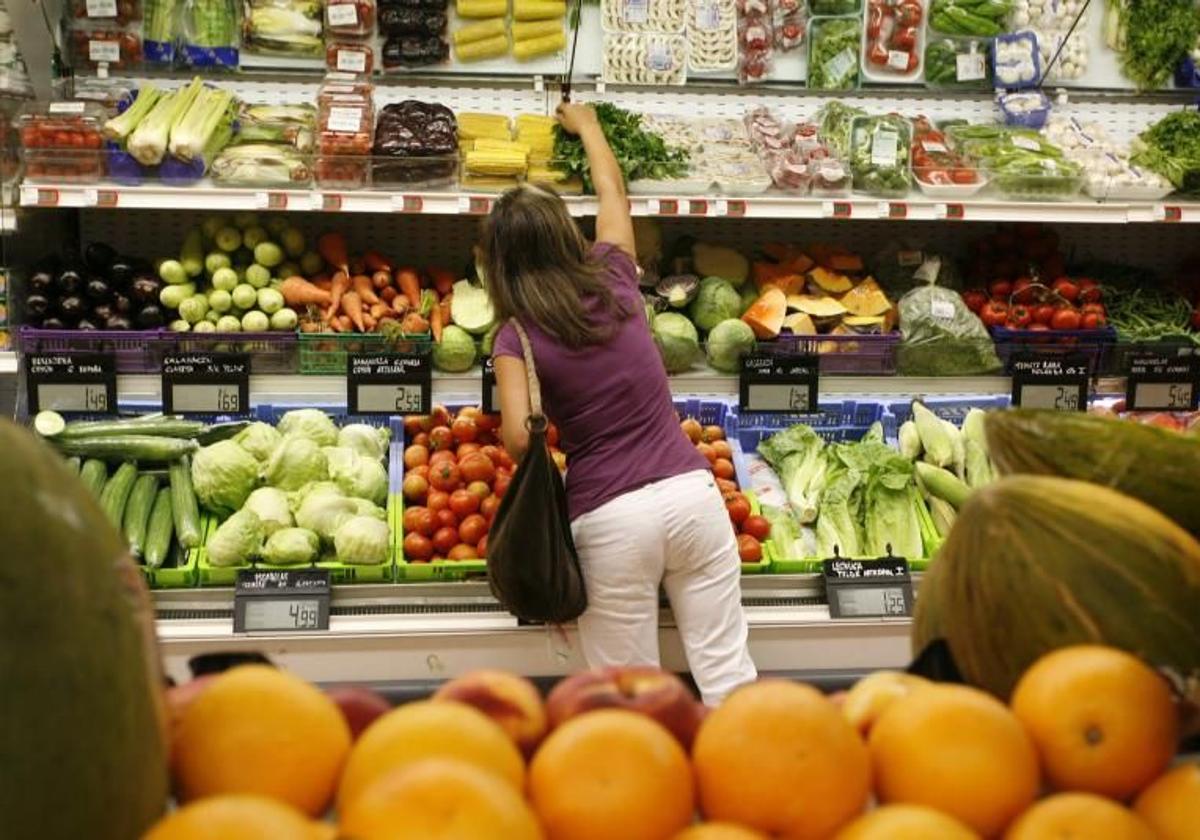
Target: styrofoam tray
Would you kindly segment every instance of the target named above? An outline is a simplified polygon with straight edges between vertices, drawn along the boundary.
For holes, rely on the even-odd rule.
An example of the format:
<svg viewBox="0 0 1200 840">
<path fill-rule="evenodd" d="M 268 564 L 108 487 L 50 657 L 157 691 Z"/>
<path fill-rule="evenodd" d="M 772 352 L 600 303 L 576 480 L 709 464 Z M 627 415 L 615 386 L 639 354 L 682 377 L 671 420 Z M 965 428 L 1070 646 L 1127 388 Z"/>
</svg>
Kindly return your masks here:
<svg viewBox="0 0 1200 840">
<path fill-rule="evenodd" d="M 914 172 L 913 181 L 917 184 L 924 195 L 936 198 L 967 198 L 975 195 L 987 186 L 988 180 L 984 172 L 978 172 L 979 182 L 971 184 L 947 184 L 941 185 L 929 184 L 921 180 Z"/>
<path fill-rule="evenodd" d="M 1175 188 L 1169 184 L 1164 187 L 1143 186 L 1129 185 L 1107 188 L 1090 180 L 1085 182 L 1084 193 L 1091 197 L 1100 199 L 1123 200 L 1137 201 L 1141 200 L 1152 201 L 1161 199 L 1174 192 Z"/>
</svg>

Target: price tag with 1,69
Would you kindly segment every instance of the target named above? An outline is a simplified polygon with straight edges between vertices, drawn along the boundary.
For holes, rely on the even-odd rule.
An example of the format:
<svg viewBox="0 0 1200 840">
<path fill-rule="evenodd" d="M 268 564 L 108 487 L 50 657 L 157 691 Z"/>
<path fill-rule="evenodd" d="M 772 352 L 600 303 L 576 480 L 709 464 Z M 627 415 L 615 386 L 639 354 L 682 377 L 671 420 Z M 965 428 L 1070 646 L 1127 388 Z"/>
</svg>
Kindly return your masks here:
<svg viewBox="0 0 1200 840">
<path fill-rule="evenodd" d="M 347 360 L 347 404 L 349 414 L 429 414 L 431 410 L 432 390 L 431 360 L 429 355 L 381 353 L 377 354 L 349 354 Z"/>
<path fill-rule="evenodd" d="M 899 618 L 911 616 L 913 604 L 912 584 L 907 560 L 891 557 L 874 560 L 853 560 L 837 557 L 823 561 L 823 573 L 831 618 L 857 619 L 866 618 Z"/>
<path fill-rule="evenodd" d="M 243 414 L 249 410 L 249 384 L 250 362 L 248 354 L 202 353 L 173 353 L 164 356 L 162 374 L 162 392 L 163 412 L 169 414 Z"/>
<path fill-rule="evenodd" d="M 1089 359 L 1083 354 L 1072 354 L 1028 352 L 1015 355 L 1011 362 L 1012 380 L 1012 402 L 1014 406 L 1026 408 L 1066 411 L 1086 411 L 1089 391 Z"/>
<path fill-rule="evenodd" d="M 109 414 L 117 411 L 116 373 L 114 357 L 110 354 L 96 353 L 35 353 L 24 356 L 29 414 L 51 409 L 64 414 Z"/>
<path fill-rule="evenodd" d="M 266 570 L 252 569 L 239 571 L 235 587 L 233 629 L 235 633 L 261 633 L 323 631 L 329 628 L 331 588 L 329 571 L 312 568 L 289 570 Z"/>
<path fill-rule="evenodd" d="M 818 411 L 819 358 L 816 354 L 772 353 L 749 353 L 741 358 L 739 382 L 739 410 L 745 412 L 802 414 Z"/>
<path fill-rule="evenodd" d="M 1200 355 L 1182 355 L 1174 356 L 1163 353 L 1148 353 L 1136 356 L 1131 362 L 1126 387 L 1126 410 L 1179 411 L 1195 411 L 1200 403 Z M 1180 348 L 1189 351 L 1193 348 Z"/>
</svg>

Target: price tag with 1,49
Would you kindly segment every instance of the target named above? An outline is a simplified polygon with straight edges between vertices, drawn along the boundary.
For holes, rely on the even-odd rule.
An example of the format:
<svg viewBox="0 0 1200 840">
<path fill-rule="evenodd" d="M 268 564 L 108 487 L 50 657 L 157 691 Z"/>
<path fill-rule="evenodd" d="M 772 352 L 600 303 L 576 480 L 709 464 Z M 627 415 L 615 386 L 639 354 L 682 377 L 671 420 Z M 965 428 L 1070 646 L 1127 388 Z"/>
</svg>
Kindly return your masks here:
<svg viewBox="0 0 1200 840">
<path fill-rule="evenodd" d="M 290 570 L 266 570 L 252 569 L 239 571 L 235 587 L 233 629 L 235 633 L 261 633 L 323 631 L 329 628 L 331 590 L 330 573 L 326 570 L 309 568 Z"/>
<path fill-rule="evenodd" d="M 818 410 L 819 359 L 818 355 L 783 353 L 775 354 L 752 353 L 742 356 L 739 380 L 739 411 L 755 413 L 789 413 L 796 414 L 811 413 Z"/>
<path fill-rule="evenodd" d="M 870 560 L 853 560 L 837 557 L 823 561 L 823 573 L 831 618 L 857 619 L 866 618 L 899 618 L 911 616 L 913 604 L 912 582 L 906 560 L 892 557 Z"/>
<path fill-rule="evenodd" d="M 429 414 L 431 410 L 432 390 L 432 369 L 429 355 L 380 353 L 376 354 L 349 354 L 347 361 L 347 404 L 349 414 Z"/>
<path fill-rule="evenodd" d="M 1177 356 L 1155 353 L 1138 355 L 1131 361 L 1129 374 L 1127 378 L 1126 403 L 1127 410 L 1178 411 L 1195 411 L 1200 403 L 1200 355 Z"/>
<path fill-rule="evenodd" d="M 116 373 L 113 355 L 100 353 L 35 353 L 24 356 L 29 414 L 45 410 L 53 410 L 63 414 L 109 414 L 117 411 Z"/>
<path fill-rule="evenodd" d="M 249 410 L 249 384 L 250 362 L 248 354 L 202 353 L 175 353 L 164 355 L 162 374 L 162 390 L 163 412 L 169 414 L 243 414 Z"/>
<path fill-rule="evenodd" d="M 1089 369 L 1088 358 L 1082 354 L 1063 354 L 1030 352 L 1016 355 L 1011 362 L 1012 380 L 1012 405 L 1025 408 L 1067 411 L 1086 411 L 1089 391 Z"/>
</svg>

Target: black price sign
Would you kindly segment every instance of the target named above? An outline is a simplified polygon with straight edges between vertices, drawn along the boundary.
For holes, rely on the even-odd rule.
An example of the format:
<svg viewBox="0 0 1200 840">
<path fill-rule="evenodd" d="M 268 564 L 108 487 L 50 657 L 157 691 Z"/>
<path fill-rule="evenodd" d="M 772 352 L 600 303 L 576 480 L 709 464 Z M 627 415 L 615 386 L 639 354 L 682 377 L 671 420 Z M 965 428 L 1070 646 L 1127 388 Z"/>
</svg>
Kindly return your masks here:
<svg viewBox="0 0 1200 840">
<path fill-rule="evenodd" d="M 237 633 L 289 632 L 322 631 L 329 628 L 331 589 L 329 571 L 314 569 L 282 570 L 250 570 L 239 571 L 235 589 L 233 629 Z"/>
<path fill-rule="evenodd" d="M 823 561 L 823 570 L 830 613 L 832 618 L 898 618 L 911 616 L 913 604 L 912 584 L 907 561 L 895 557 L 875 560 L 854 560 L 834 558 Z"/>
<path fill-rule="evenodd" d="M 163 361 L 162 384 L 163 413 L 172 414 L 242 414 L 249 410 L 249 384 L 250 362 L 248 354 L 198 353 L 167 354 Z"/>
<path fill-rule="evenodd" d="M 348 386 L 347 400 L 349 414 L 429 414 L 431 410 L 432 390 L 430 357 L 426 355 L 386 354 L 349 354 L 347 376 Z"/>
<path fill-rule="evenodd" d="M 1089 391 L 1089 371 L 1088 358 L 1081 354 L 1067 354 L 1024 353 L 1015 356 L 1011 364 L 1012 376 L 1012 405 L 1025 408 L 1067 411 L 1086 411 Z"/>
<path fill-rule="evenodd" d="M 1133 358 L 1127 379 L 1126 406 L 1128 410 L 1177 411 L 1195 411 L 1200 403 L 1200 355 L 1170 356 L 1163 354 L 1144 354 Z"/>
<path fill-rule="evenodd" d="M 488 356 L 483 359 L 482 366 L 482 381 L 481 410 L 486 414 L 498 413 L 500 408 L 495 375 L 494 357 Z"/>
<path fill-rule="evenodd" d="M 819 358 L 816 354 L 751 354 L 742 356 L 739 380 L 739 409 L 744 412 L 759 413 L 783 413 L 797 414 L 817 412 L 818 408 Z"/>
<path fill-rule="evenodd" d="M 29 412 L 33 414 L 45 410 L 53 410 L 63 414 L 104 414 L 115 413 L 117 409 L 116 374 L 114 360 L 111 355 L 98 353 L 75 354 L 71 353 L 28 354 L 24 358 Z"/>
</svg>

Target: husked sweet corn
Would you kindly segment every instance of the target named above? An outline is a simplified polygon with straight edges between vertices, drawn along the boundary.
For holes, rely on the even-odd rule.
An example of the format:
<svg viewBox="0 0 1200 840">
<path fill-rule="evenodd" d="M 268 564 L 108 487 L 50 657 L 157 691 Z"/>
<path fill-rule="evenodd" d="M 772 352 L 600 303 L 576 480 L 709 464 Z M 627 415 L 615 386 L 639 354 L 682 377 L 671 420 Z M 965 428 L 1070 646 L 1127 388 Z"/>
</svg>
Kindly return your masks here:
<svg viewBox="0 0 1200 840">
<path fill-rule="evenodd" d="M 566 5 L 565 0 L 513 0 L 513 16 L 515 20 L 522 21 L 543 20 L 556 18 L 561 19 L 566 17 Z M 464 0 L 459 0 L 460 7 Z"/>
<path fill-rule="evenodd" d="M 520 182 L 517 176 L 502 177 L 498 176 L 476 175 L 469 173 L 464 173 L 460 179 L 461 186 L 484 191 L 493 191 L 500 192 L 515 186 Z"/>
<path fill-rule="evenodd" d="M 557 122 L 555 118 L 547 115 L 528 113 L 522 113 L 517 115 L 516 120 L 518 130 L 527 130 L 541 128 L 547 131 L 552 131 Z"/>
<path fill-rule="evenodd" d="M 508 116 L 500 114 L 492 114 L 473 112 L 465 112 L 457 114 L 458 131 L 460 140 L 471 141 L 483 138 L 490 138 L 498 140 L 508 140 L 511 136 L 511 131 Z"/>
<path fill-rule="evenodd" d="M 525 153 L 514 150 L 488 149 L 480 149 L 476 148 L 468 152 L 465 159 L 464 166 L 468 173 L 479 175 L 504 176 L 516 176 L 525 172 L 527 165 L 527 157 Z"/>
<path fill-rule="evenodd" d="M 509 50 L 509 41 L 506 33 L 491 37 L 462 44 L 455 44 L 454 49 L 456 60 L 464 62 L 493 58 L 505 55 Z"/>
<path fill-rule="evenodd" d="M 556 53 L 565 48 L 566 40 L 564 32 L 560 30 L 552 34 L 515 41 L 513 48 L 513 54 L 520 61 L 528 60 L 537 57 Z"/>
<path fill-rule="evenodd" d="M 479 150 L 487 150 L 510 151 L 518 152 L 524 156 L 528 156 L 530 152 L 530 148 L 527 144 L 505 139 L 497 139 L 481 137 L 477 139 L 474 145 L 474 149 Z"/>
<path fill-rule="evenodd" d="M 505 17 L 497 17 L 462 26 L 453 33 L 453 40 L 455 45 L 470 43 L 505 34 L 507 25 Z"/>
<path fill-rule="evenodd" d="M 456 11 L 459 18 L 481 19 L 501 17 L 505 16 L 508 10 L 507 0 L 456 0 Z"/>
</svg>

